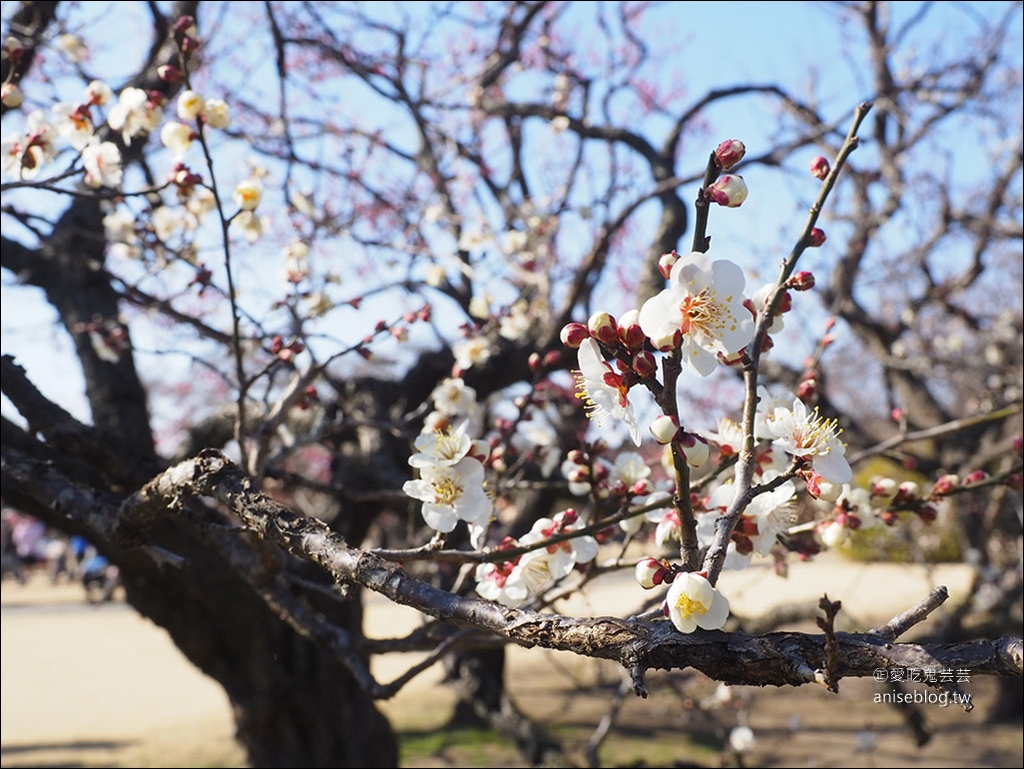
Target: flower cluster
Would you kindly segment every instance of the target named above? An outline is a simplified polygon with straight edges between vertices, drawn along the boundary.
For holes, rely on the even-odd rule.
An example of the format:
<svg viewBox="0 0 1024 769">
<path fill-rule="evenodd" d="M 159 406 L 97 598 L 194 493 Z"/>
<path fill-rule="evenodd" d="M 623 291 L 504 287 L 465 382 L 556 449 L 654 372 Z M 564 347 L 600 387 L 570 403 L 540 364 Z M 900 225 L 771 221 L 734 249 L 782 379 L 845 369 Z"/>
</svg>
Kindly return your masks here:
<svg viewBox="0 0 1024 769">
<path fill-rule="evenodd" d="M 477 591 L 482 597 L 515 607 L 543 593 L 570 574 L 576 566 L 590 562 L 598 553 L 598 541 L 590 535 L 577 535 L 527 552 L 510 561 L 480 564 L 476 569 Z M 586 523 L 576 510 L 569 508 L 550 518 L 542 518 L 535 522 L 531 530 L 518 541 L 507 537 L 498 548 L 527 547 L 582 529 Z"/>
</svg>

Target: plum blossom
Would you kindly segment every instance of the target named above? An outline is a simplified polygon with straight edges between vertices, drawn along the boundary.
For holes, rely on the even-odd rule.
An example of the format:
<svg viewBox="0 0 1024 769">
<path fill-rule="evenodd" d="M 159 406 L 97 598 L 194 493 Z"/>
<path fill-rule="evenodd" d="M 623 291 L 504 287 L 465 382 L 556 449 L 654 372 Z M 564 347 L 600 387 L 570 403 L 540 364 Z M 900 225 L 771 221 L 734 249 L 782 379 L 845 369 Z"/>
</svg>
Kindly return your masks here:
<svg viewBox="0 0 1024 769">
<path fill-rule="evenodd" d="M 473 443 L 471 438 L 466 434 L 468 422 L 464 421 L 454 429 L 450 426 L 443 430 L 438 429 L 431 432 L 419 434 L 414 443 L 417 452 L 411 456 L 408 461 L 411 467 L 421 468 L 431 466 L 451 466 L 456 464 L 469 454 Z"/>
<path fill-rule="evenodd" d="M 576 376 L 576 386 L 579 391 L 575 396 L 584 401 L 587 415 L 592 420 L 600 427 L 608 416 L 624 421 L 635 445 L 641 446 L 640 428 L 627 395 L 629 387 L 625 383 L 623 376 L 614 372 L 611 366 L 602 357 L 598 343 L 593 339 L 587 339 L 579 346 L 578 357 L 579 370 Z"/>
<path fill-rule="evenodd" d="M 550 545 L 545 549 L 551 558 L 547 568 L 554 580 L 560 579 L 570 573 L 575 564 L 588 562 L 598 554 L 598 544 L 595 538 L 589 535 L 582 535 L 574 538 Z M 529 532 L 520 539 L 522 545 L 534 544 L 555 535 L 575 531 L 585 526 L 586 522 L 572 507 L 557 514 L 552 518 L 541 518 L 536 521 Z"/>
<path fill-rule="evenodd" d="M 453 345 L 456 367 L 460 370 L 465 370 L 477 365 L 482 365 L 488 361 L 493 353 L 491 342 L 485 336 L 475 336 L 458 342 Z"/>
<path fill-rule="evenodd" d="M 773 441 L 773 445 L 794 456 L 810 461 L 814 471 L 832 483 L 847 483 L 852 477 L 852 471 L 845 457 L 845 446 L 838 437 L 840 431 L 835 420 L 827 420 L 820 416 L 817 407 L 810 412 L 800 399 L 794 399 L 792 408 L 778 407 L 766 418 L 765 425 Z"/>
<path fill-rule="evenodd" d="M 423 502 L 422 513 L 425 522 L 432 528 L 443 533 L 453 531 L 460 519 L 475 524 L 490 515 L 494 505 L 483 488 L 484 478 L 484 468 L 480 462 L 470 457 L 465 457 L 453 465 L 428 465 L 420 469 L 421 479 L 405 481 L 402 489 L 407 495 Z"/>
<path fill-rule="evenodd" d="M 677 629 L 683 633 L 692 633 L 699 627 L 706 630 L 720 629 L 725 623 L 729 615 L 729 602 L 701 573 L 681 573 L 676 575 L 669 589 L 666 600 L 669 617 Z"/>
<path fill-rule="evenodd" d="M 517 562 L 507 561 L 500 563 L 481 563 L 476 569 L 475 575 L 477 584 L 476 591 L 481 597 L 512 607 L 516 607 L 522 604 L 529 596 L 529 590 L 526 582 L 522 577 L 523 570 L 516 571 Z"/>
<path fill-rule="evenodd" d="M 776 488 L 754 497 L 744 511 L 735 529 L 750 541 L 749 550 L 741 553 L 734 541 L 730 541 L 724 569 L 743 569 L 749 564 L 753 553 L 767 557 L 778 535 L 786 531 L 796 518 L 795 497 L 796 489 L 792 480 L 787 480 Z M 705 505 L 709 511 L 716 509 L 724 513 L 735 500 L 736 493 L 734 484 L 728 483 L 720 486 L 713 492 Z M 719 515 L 709 512 L 699 516 L 697 529 L 698 539 L 702 546 L 709 546 L 713 540 Z M 765 482 L 769 482 L 778 476 L 778 472 L 770 471 L 764 475 Z"/>
<path fill-rule="evenodd" d="M 648 521 L 656 523 L 655 540 L 659 546 L 663 546 L 671 540 L 681 541 L 682 537 L 681 530 L 681 522 L 678 511 L 670 504 L 665 506 L 646 512 L 645 517 Z M 659 502 L 668 502 L 672 496 L 666 492 L 656 492 L 648 497 L 647 501 L 648 505 Z"/>
<path fill-rule="evenodd" d="M 718 364 L 718 354 L 731 355 L 742 350 L 752 338 L 754 326 L 750 313 L 743 305 L 745 280 L 742 270 L 729 260 L 713 260 L 706 254 L 693 252 L 678 259 L 671 269 L 669 287 L 645 302 L 640 311 L 639 324 L 657 349 L 666 350 L 681 347 L 684 358 L 692 370 L 704 377 L 711 374 Z"/>
<path fill-rule="evenodd" d="M 144 132 L 150 132 L 156 129 L 162 119 L 163 109 L 151 103 L 149 95 L 141 89 L 133 87 L 128 87 L 123 90 L 119 96 L 118 102 L 111 108 L 107 121 L 110 128 L 121 133 L 126 144 L 131 144 L 132 138 Z"/>
<path fill-rule="evenodd" d="M 82 158 L 85 171 L 84 181 L 91 187 L 120 187 L 123 175 L 120 150 L 113 142 L 98 142 L 89 145 L 82 150 Z"/>
<path fill-rule="evenodd" d="M 231 123 L 230 111 L 227 103 L 223 99 L 213 98 L 205 101 L 202 113 L 202 117 L 206 124 L 212 128 L 219 129 L 225 129 L 229 127 Z"/>
</svg>

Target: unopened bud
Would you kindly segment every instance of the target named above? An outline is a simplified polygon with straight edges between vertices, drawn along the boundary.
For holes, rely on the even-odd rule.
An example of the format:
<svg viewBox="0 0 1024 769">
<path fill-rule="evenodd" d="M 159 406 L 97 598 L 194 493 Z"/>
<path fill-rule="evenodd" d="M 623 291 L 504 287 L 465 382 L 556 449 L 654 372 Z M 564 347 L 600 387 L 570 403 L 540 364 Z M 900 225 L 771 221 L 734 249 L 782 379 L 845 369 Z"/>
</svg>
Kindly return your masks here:
<svg viewBox="0 0 1024 769">
<path fill-rule="evenodd" d="M 960 479 L 958 475 L 954 474 L 946 474 L 939 478 L 934 485 L 930 494 L 931 499 L 948 495 L 955 491 L 960 485 Z"/>
<path fill-rule="evenodd" d="M 665 578 L 669 570 L 668 570 L 663 562 L 653 558 L 646 558 L 641 560 L 636 564 L 635 571 L 635 577 L 640 586 L 646 589 L 651 589 L 665 582 Z"/>
<path fill-rule="evenodd" d="M 567 459 L 571 462 L 578 465 L 588 465 L 588 457 L 584 451 L 577 449 L 568 451 L 567 455 Z"/>
<path fill-rule="evenodd" d="M 542 369 L 549 369 L 557 366 L 561 363 L 562 355 L 559 350 L 551 350 L 544 354 L 541 363 Z"/>
<path fill-rule="evenodd" d="M 618 338 L 627 349 L 635 350 L 643 346 L 646 339 L 645 335 L 639 324 L 639 311 L 635 309 L 631 309 L 622 315 L 618 322 Z"/>
<path fill-rule="evenodd" d="M 658 443 L 662 445 L 668 444 L 675 440 L 679 431 L 679 422 L 675 417 L 667 415 L 660 415 L 652 421 L 650 428 L 650 432 Z"/>
<path fill-rule="evenodd" d="M 830 163 L 824 156 L 816 156 L 810 163 L 810 170 L 813 176 L 821 180 L 825 179 L 830 171 Z"/>
<path fill-rule="evenodd" d="M 935 506 L 929 503 L 924 503 L 917 511 L 918 516 L 924 521 L 929 523 L 934 522 L 937 518 L 937 514 L 938 512 Z"/>
<path fill-rule="evenodd" d="M 708 459 L 710 451 L 707 440 L 695 433 L 682 432 L 678 437 L 677 442 L 679 449 L 686 459 L 688 465 L 695 468 L 702 466 Z"/>
<path fill-rule="evenodd" d="M 615 344 L 618 340 L 618 331 L 615 319 L 612 315 L 604 311 L 598 311 L 593 314 L 588 321 L 588 327 L 590 335 L 596 339 L 607 344 Z"/>
<path fill-rule="evenodd" d="M 738 207 L 744 202 L 748 195 L 748 188 L 742 177 L 737 175 L 726 174 L 720 177 L 711 185 L 705 189 L 707 197 L 721 206 L 732 208 Z"/>
<path fill-rule="evenodd" d="M 815 279 L 812 273 L 808 271 L 800 271 L 791 277 L 786 284 L 787 288 L 791 288 L 797 291 L 807 291 L 814 287 L 815 283 Z"/>
<path fill-rule="evenodd" d="M 728 170 L 739 162 L 744 156 L 746 151 L 745 146 L 740 140 L 725 140 L 716 149 L 714 153 L 714 162 L 721 170 Z"/>
<path fill-rule="evenodd" d="M 13 62 L 19 61 L 24 51 L 24 47 L 20 40 L 12 36 L 8 36 L 4 41 L 3 46 L 3 54 Z"/>
<path fill-rule="evenodd" d="M 820 539 L 825 546 L 831 548 L 837 547 L 842 544 L 847 538 L 849 533 L 843 521 L 834 520 L 825 523 L 820 527 L 819 532 Z"/>
<path fill-rule="evenodd" d="M 561 342 L 568 348 L 575 349 L 579 348 L 583 341 L 591 337 L 587 326 L 577 322 L 572 322 L 563 327 L 560 336 Z"/>
<path fill-rule="evenodd" d="M 672 268 L 678 260 L 679 256 L 675 250 L 662 254 L 658 263 L 659 271 L 666 280 L 670 278 Z"/>
<path fill-rule="evenodd" d="M 806 403 L 810 403 L 814 399 L 817 394 L 817 384 L 816 380 L 812 375 L 801 380 L 798 385 L 796 392 L 797 398 Z"/>
<path fill-rule="evenodd" d="M 808 247 L 820 247 L 827 240 L 825 232 L 819 228 L 815 227 L 811 232 L 808 239 Z"/>
<path fill-rule="evenodd" d="M 910 481 L 900 483 L 896 490 L 893 500 L 893 504 L 903 504 L 915 502 L 920 498 L 920 487 L 916 482 Z"/>
<path fill-rule="evenodd" d="M 541 355 L 536 352 L 532 352 L 528 358 L 528 366 L 531 373 L 536 373 L 540 370 L 542 361 Z"/>
<path fill-rule="evenodd" d="M 161 81 L 171 84 L 177 84 L 183 81 L 184 77 L 184 73 L 176 66 L 168 64 L 164 64 L 157 67 L 157 74 Z"/>
<path fill-rule="evenodd" d="M 968 474 L 964 479 L 964 486 L 971 486 L 987 480 L 989 476 L 987 472 L 983 470 L 976 470 Z"/>
<path fill-rule="evenodd" d="M 648 479 L 640 479 L 633 484 L 631 491 L 634 496 L 645 496 L 652 493 L 654 489 L 653 483 Z"/>
<path fill-rule="evenodd" d="M 0 88 L 0 100 L 4 106 L 13 109 L 19 107 L 23 102 L 23 95 L 21 90 L 17 84 L 11 83 L 4 83 Z"/>
<path fill-rule="evenodd" d="M 657 363 L 655 357 L 650 351 L 642 350 L 633 357 L 632 365 L 632 369 L 636 374 L 645 379 L 654 376 L 657 371 Z"/>
<path fill-rule="evenodd" d="M 490 444 L 485 439 L 474 439 L 467 455 L 478 460 L 482 463 L 486 462 L 490 455 Z"/>
</svg>

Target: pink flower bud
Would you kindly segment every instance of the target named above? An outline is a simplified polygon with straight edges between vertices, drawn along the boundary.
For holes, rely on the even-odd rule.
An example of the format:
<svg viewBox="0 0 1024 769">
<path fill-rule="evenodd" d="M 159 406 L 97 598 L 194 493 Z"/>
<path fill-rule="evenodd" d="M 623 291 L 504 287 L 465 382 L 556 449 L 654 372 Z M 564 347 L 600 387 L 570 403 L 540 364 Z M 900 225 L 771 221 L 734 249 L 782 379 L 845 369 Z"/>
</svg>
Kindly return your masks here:
<svg viewBox="0 0 1024 769">
<path fill-rule="evenodd" d="M 821 180 L 825 179 L 830 171 L 830 163 L 824 156 L 816 156 L 810 163 L 810 170 L 813 176 Z"/>
<path fill-rule="evenodd" d="M 653 354 L 645 349 L 635 354 L 632 363 L 632 369 L 636 374 L 645 379 L 654 376 L 657 371 L 657 363 Z"/>
<path fill-rule="evenodd" d="M 814 287 L 815 283 L 815 279 L 812 273 L 808 271 L 800 271 L 791 277 L 786 284 L 787 288 L 791 288 L 797 291 L 807 291 Z"/>
<path fill-rule="evenodd" d="M 917 510 L 917 513 L 922 520 L 929 523 L 935 521 L 937 517 L 937 510 L 933 504 L 926 503 Z"/>
<path fill-rule="evenodd" d="M 951 494 L 960 486 L 960 479 L 958 475 L 952 474 L 946 474 L 939 478 L 933 486 L 930 496 L 933 499 Z"/>
<path fill-rule="evenodd" d="M 817 382 L 813 375 L 801 380 L 797 388 L 796 394 L 797 398 L 806 403 L 810 403 L 814 399 L 817 394 Z"/>
<path fill-rule="evenodd" d="M 664 583 L 668 570 L 662 561 L 652 558 L 646 558 L 641 560 L 636 564 L 635 571 L 635 577 L 640 586 L 646 589 L 651 589 L 659 585 Z"/>
<path fill-rule="evenodd" d="M 815 227 L 811 232 L 808 239 L 808 247 L 820 247 L 827 240 L 825 232 L 819 228 Z"/>
<path fill-rule="evenodd" d="M 726 174 L 720 177 L 711 185 L 705 189 L 705 193 L 710 200 L 722 206 L 732 208 L 738 207 L 746 200 L 748 193 L 748 188 L 742 177 L 737 175 Z"/>
<path fill-rule="evenodd" d="M 652 483 L 649 479 L 641 479 L 636 481 L 632 487 L 631 491 L 634 496 L 646 496 L 654 491 L 654 487 Z"/>
<path fill-rule="evenodd" d="M 539 353 L 533 351 L 528 358 L 528 366 L 531 373 L 537 373 L 541 365 L 542 359 Z"/>
<path fill-rule="evenodd" d="M 870 493 L 872 497 L 878 497 L 891 499 L 896 493 L 898 485 L 895 480 L 887 477 L 879 477 L 872 480 L 871 484 Z"/>
<path fill-rule="evenodd" d="M 746 151 L 745 146 L 740 140 L 725 140 L 716 149 L 714 153 L 714 162 L 721 170 L 728 170 L 739 162 L 744 156 Z"/>
<path fill-rule="evenodd" d="M 614 317 L 605 311 L 598 311 L 593 314 L 588 321 L 588 327 L 590 335 L 599 341 L 612 345 L 618 342 L 618 328 Z"/>
<path fill-rule="evenodd" d="M 575 449 L 568 452 L 567 459 L 571 462 L 578 465 L 588 465 L 588 459 L 586 453 L 578 449 Z"/>
<path fill-rule="evenodd" d="M 563 327 L 561 331 L 560 338 L 564 345 L 572 349 L 577 349 L 586 339 L 590 338 L 590 333 L 588 327 L 578 322 L 572 322 Z"/>
<path fill-rule="evenodd" d="M 635 350 L 642 347 L 646 339 L 645 335 L 639 324 L 639 310 L 633 309 L 623 314 L 618 322 L 618 338 L 627 349 Z"/>
<path fill-rule="evenodd" d="M 661 255 L 658 264 L 660 272 L 666 280 L 669 279 L 672 268 L 679 258 L 679 256 L 675 250 Z"/>
<path fill-rule="evenodd" d="M 559 365 L 562 359 L 562 353 L 558 350 L 550 350 L 543 356 L 541 364 L 543 369 L 548 369 Z"/>
<path fill-rule="evenodd" d="M 976 470 L 967 475 L 964 479 L 964 486 L 971 486 L 986 480 L 990 477 L 987 472 L 983 470 Z"/>
<path fill-rule="evenodd" d="M 667 415 L 660 415 L 651 422 L 650 431 L 658 443 L 662 445 L 668 444 L 675 440 L 679 431 L 679 423 L 677 418 Z"/>
<path fill-rule="evenodd" d="M 900 483 L 896 490 L 893 500 L 893 504 L 904 504 L 916 502 L 920 497 L 920 487 L 916 482 L 910 481 Z"/>
</svg>

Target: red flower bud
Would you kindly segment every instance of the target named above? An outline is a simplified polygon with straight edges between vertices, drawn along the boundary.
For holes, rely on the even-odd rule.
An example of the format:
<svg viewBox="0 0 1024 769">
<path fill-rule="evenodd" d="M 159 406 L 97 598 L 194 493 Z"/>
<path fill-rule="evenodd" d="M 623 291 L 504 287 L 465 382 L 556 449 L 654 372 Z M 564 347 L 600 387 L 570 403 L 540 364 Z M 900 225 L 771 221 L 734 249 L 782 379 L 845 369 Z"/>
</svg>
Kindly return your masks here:
<svg viewBox="0 0 1024 769">
<path fill-rule="evenodd" d="M 576 322 L 572 322 L 563 327 L 561 331 L 560 338 L 564 345 L 572 349 L 578 349 L 581 343 L 590 337 L 590 332 L 586 325 Z"/>
<path fill-rule="evenodd" d="M 812 273 L 808 271 L 800 271 L 791 277 L 786 284 L 787 288 L 791 288 L 797 291 L 807 291 L 814 287 L 815 283 L 815 279 Z"/>
<path fill-rule="evenodd" d="M 744 157 L 746 150 L 744 144 L 738 140 L 725 140 L 716 149 L 714 153 L 714 162 L 721 170 L 727 170 L 734 166 Z"/>
<path fill-rule="evenodd" d="M 830 171 L 830 165 L 828 160 L 822 156 L 816 156 L 810 163 L 810 170 L 813 176 L 821 180 L 826 178 Z"/>
<path fill-rule="evenodd" d="M 820 247 L 827 240 L 825 232 L 819 228 L 815 227 L 811 232 L 808 241 L 808 247 Z"/>
</svg>

